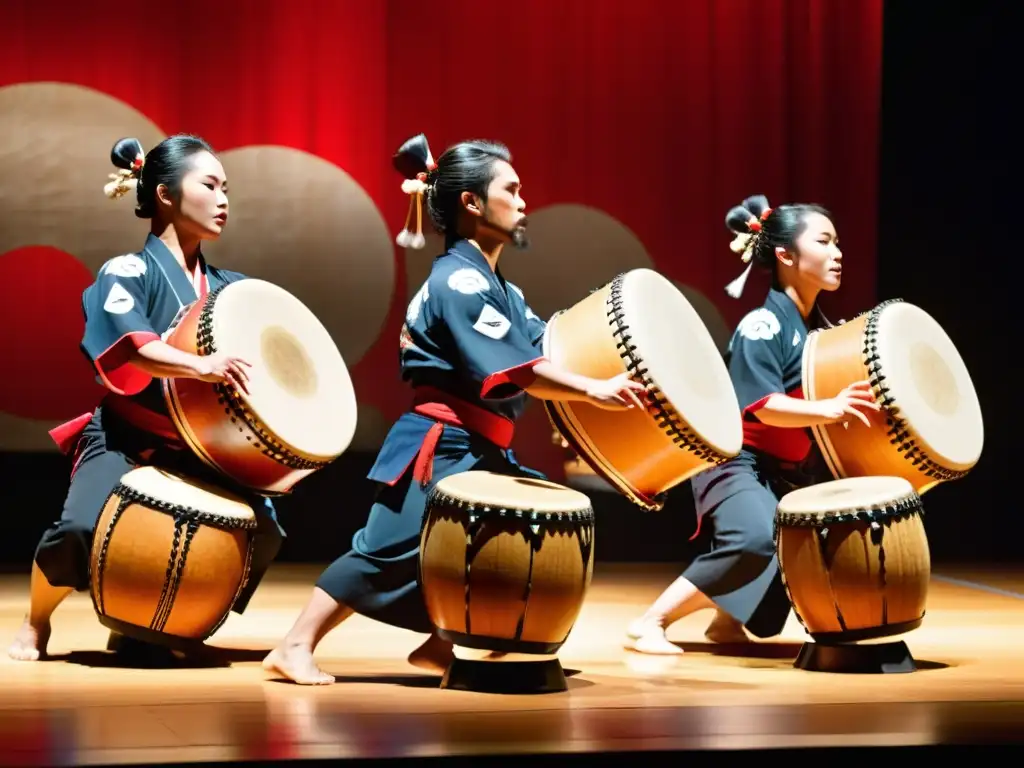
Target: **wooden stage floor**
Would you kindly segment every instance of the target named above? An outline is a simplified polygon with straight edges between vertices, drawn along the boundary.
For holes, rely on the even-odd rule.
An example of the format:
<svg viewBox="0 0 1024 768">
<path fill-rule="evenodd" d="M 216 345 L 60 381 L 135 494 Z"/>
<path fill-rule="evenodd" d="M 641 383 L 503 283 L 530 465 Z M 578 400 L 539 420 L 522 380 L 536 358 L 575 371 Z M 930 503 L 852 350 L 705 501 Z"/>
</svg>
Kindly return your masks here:
<svg viewBox="0 0 1024 768">
<path fill-rule="evenodd" d="M 744 648 L 712 646 L 703 642 L 706 610 L 675 625 L 669 635 L 688 651 L 679 658 L 641 656 L 621 649 L 623 627 L 679 573 L 675 567 L 598 564 L 592 589 L 575 628 L 559 657 L 571 674 L 568 692 L 534 696 L 505 696 L 439 690 L 438 680 L 406 665 L 405 656 L 421 637 L 355 616 L 327 637 L 317 655 L 340 684 L 317 689 L 270 681 L 258 661 L 289 626 L 307 597 L 318 568 L 279 566 L 272 570 L 244 616 L 233 615 L 210 643 L 224 649 L 231 663 L 219 667 L 152 670 L 117 667 L 105 647 L 107 632 L 97 623 L 87 594 L 75 594 L 55 616 L 51 661 L 24 664 L 0 656 L 0 765 L 74 765 L 535 754 L 590 755 L 601 753 L 861 746 L 1024 743 L 1024 571 L 936 567 L 925 624 L 905 638 L 920 667 L 915 673 L 873 676 L 815 673 L 792 668 L 805 634 L 792 616 L 782 638 Z M 28 578 L 7 577 L 0 582 L 0 638 L 4 647 L 23 619 Z"/>
</svg>

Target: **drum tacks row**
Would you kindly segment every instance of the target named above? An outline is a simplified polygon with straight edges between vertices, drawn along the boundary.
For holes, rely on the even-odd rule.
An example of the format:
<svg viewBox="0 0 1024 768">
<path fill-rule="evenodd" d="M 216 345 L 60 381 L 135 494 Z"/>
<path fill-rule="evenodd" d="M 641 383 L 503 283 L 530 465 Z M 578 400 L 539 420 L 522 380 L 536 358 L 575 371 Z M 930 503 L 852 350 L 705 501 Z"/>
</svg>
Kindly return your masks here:
<svg viewBox="0 0 1024 768">
<path fill-rule="evenodd" d="M 202 357 L 224 352 L 250 362 L 248 393 L 238 391 L 233 385 L 183 378 L 164 378 L 163 390 L 171 418 L 185 443 L 206 464 L 239 483 L 267 495 L 288 493 L 298 481 L 330 464 L 346 449 L 354 434 L 357 410 L 354 389 L 342 357 L 326 329 L 300 301 L 286 291 L 265 281 L 247 279 L 220 287 L 192 305 L 169 334 L 167 344 Z"/>
<path fill-rule="evenodd" d="M 694 475 L 737 456 L 742 446 L 742 423 L 738 404 L 722 357 L 698 313 L 671 282 L 654 270 L 638 269 L 620 275 L 572 307 L 554 314 L 544 335 L 544 356 L 576 374 L 602 379 L 625 373 L 646 387 L 644 410 L 609 411 L 583 401 L 543 401 L 552 425 L 593 470 L 638 506 L 651 510 L 662 509 L 667 491 Z"/>
<path fill-rule="evenodd" d="M 330 464 L 331 460 L 309 458 L 299 455 L 266 430 L 235 389 L 223 383 L 217 383 L 212 386 L 224 413 L 249 443 L 263 455 L 294 470 L 314 472 Z M 219 293 L 228 286 L 221 286 L 207 296 L 197 322 L 197 355 L 202 356 L 212 356 L 218 352 L 212 331 L 214 307 Z M 220 469 L 217 463 L 204 448 L 202 443 L 193 432 L 182 410 L 177 392 L 172 388 L 168 388 L 168 400 L 174 407 L 175 422 L 192 449 L 203 458 L 213 468 Z"/>
<path fill-rule="evenodd" d="M 893 298 L 844 324 L 810 332 L 806 341 L 803 359 L 803 396 L 809 400 L 830 399 L 851 383 L 867 379 L 882 413 L 868 413 L 870 429 L 854 418 L 810 428 L 834 478 L 866 476 L 897 476 L 905 478 L 922 494 L 939 483 L 963 478 L 977 462 L 984 442 L 981 410 L 968 371 L 951 340 L 932 318 L 918 307 Z"/>
</svg>

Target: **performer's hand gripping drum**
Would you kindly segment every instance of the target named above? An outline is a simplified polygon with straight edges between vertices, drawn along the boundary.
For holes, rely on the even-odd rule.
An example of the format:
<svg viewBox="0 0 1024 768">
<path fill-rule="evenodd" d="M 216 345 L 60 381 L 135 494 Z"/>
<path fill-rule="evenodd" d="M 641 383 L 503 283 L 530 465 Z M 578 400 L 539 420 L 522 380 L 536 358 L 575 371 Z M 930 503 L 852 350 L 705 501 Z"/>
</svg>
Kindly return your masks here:
<svg viewBox="0 0 1024 768">
<path fill-rule="evenodd" d="M 964 477 L 980 458 L 984 434 L 981 408 L 969 372 L 951 339 L 931 316 L 916 306 L 897 300 L 885 302 L 845 324 L 809 333 L 803 352 L 803 395 L 808 400 L 828 399 L 855 382 L 868 380 L 882 409 L 879 414 L 865 410 L 872 427 L 854 419 L 812 427 L 813 435 L 834 477 L 895 476 L 907 479 L 920 494 L 940 483 Z"/>
<path fill-rule="evenodd" d="M 91 598 L 102 625 L 127 637 L 188 652 L 194 651 L 220 628 L 248 580 L 252 549 L 252 532 L 256 526 L 255 514 L 245 501 L 220 489 L 148 465 L 127 472 L 108 498 L 97 523 L 91 554 Z"/>
<path fill-rule="evenodd" d="M 566 678 L 556 655 L 573 628 L 589 586 L 593 565 L 594 520 L 589 498 L 578 492 L 544 480 L 472 471 L 441 479 L 430 493 L 421 535 L 419 577 L 427 611 L 440 636 L 455 644 L 455 658 L 443 678 L 442 688 L 510 693 L 535 693 L 567 690 Z"/>
<path fill-rule="evenodd" d="M 896 477 L 867 477 L 831 481 L 790 492 L 779 501 L 775 521 L 776 547 L 781 574 L 797 618 L 814 641 L 804 645 L 794 666 L 808 670 L 867 673 L 914 671 L 915 665 L 906 644 L 897 638 L 918 627 L 924 618 L 930 577 L 930 553 L 924 525 L 921 499 L 908 480 Z"/>
<path fill-rule="evenodd" d="M 287 494 L 298 481 L 331 463 L 348 448 L 356 428 L 357 408 L 353 385 L 342 357 L 326 328 L 298 299 L 283 289 L 260 279 L 245 279 L 215 290 L 189 308 L 167 338 L 167 344 L 199 356 L 226 353 L 250 362 L 248 394 L 232 386 L 185 378 L 164 378 L 164 392 L 171 417 L 184 441 L 203 462 L 245 486 L 268 495 Z"/>
<path fill-rule="evenodd" d="M 621 275 L 569 309 L 554 314 L 547 326 L 543 342 L 544 356 L 567 371 L 598 379 L 607 379 L 626 372 L 647 386 L 647 410 L 607 410 L 582 401 L 545 401 L 545 408 L 554 427 L 597 474 L 637 505 L 650 510 L 661 509 L 666 491 L 700 472 L 736 456 L 742 448 L 742 416 L 726 365 L 709 331 L 685 296 L 667 279 L 650 269 L 636 269 Z"/>
</svg>

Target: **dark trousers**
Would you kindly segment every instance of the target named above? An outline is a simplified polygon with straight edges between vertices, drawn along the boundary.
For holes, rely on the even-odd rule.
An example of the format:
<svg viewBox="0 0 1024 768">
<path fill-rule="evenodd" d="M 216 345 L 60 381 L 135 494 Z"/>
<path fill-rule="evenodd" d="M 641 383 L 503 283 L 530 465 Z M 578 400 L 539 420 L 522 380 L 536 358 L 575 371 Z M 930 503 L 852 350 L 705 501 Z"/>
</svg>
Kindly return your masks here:
<svg viewBox="0 0 1024 768">
<path fill-rule="evenodd" d="M 712 536 L 711 550 L 694 559 L 682 574 L 722 609 L 744 625 L 753 635 L 764 638 L 780 634 L 792 608 L 781 579 L 774 540 L 774 523 L 779 497 L 789 491 L 827 479 L 816 462 L 809 464 L 810 469 L 783 470 L 780 464 L 769 457 L 744 450 L 739 456 L 720 466 L 693 477 L 692 486 L 701 529 L 710 528 Z"/>
<path fill-rule="evenodd" d="M 372 506 L 365 526 L 354 535 L 351 550 L 337 559 L 322 573 L 316 585 L 337 601 L 370 618 L 398 627 L 421 633 L 431 633 L 434 628 L 426 610 L 418 580 L 420 534 L 429 494 L 435 485 L 445 477 L 472 470 L 484 470 L 498 473 L 543 478 L 542 474 L 519 465 L 512 453 L 503 451 L 481 439 L 466 440 L 457 436 L 460 430 L 446 429 L 435 455 L 430 483 L 425 487 L 412 477 L 412 470 L 408 468 L 394 485 L 380 484 L 376 501 Z"/>
<path fill-rule="evenodd" d="M 71 481 L 61 517 L 44 532 L 36 550 L 35 561 L 51 585 L 81 590 L 89 589 L 90 557 L 94 530 L 104 505 L 124 474 L 140 464 L 157 465 L 225 488 L 225 479 L 216 475 L 187 450 L 170 450 L 98 408 L 81 439 L 79 459 Z M 231 491 L 240 495 L 250 504 L 257 518 L 249 581 L 232 609 L 241 614 L 280 549 L 285 533 L 277 522 L 274 508 L 265 498 L 231 486 Z M 150 456 L 144 462 L 140 455 Z"/>
</svg>

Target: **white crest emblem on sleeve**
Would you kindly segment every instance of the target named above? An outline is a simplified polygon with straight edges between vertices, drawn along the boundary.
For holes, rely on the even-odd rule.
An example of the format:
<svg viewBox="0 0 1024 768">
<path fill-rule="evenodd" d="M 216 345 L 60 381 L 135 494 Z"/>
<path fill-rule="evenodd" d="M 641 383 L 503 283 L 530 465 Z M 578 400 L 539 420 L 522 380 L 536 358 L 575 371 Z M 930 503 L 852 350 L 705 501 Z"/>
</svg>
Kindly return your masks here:
<svg viewBox="0 0 1024 768">
<path fill-rule="evenodd" d="M 103 306 L 103 309 L 108 313 L 121 315 L 130 312 L 134 307 L 134 300 L 130 294 L 119 283 L 115 282 L 112 286 Z"/>
<path fill-rule="evenodd" d="M 741 322 L 738 329 L 741 336 L 750 340 L 769 340 L 780 332 L 781 327 L 777 317 L 771 310 L 762 307 L 747 314 Z"/>
<path fill-rule="evenodd" d="M 429 298 L 428 282 L 424 282 L 419 291 L 415 294 L 407 308 L 406 321 L 408 325 L 413 325 L 417 320 L 421 310 L 423 302 Z"/>
<path fill-rule="evenodd" d="M 487 290 L 489 284 L 486 278 L 478 270 L 471 268 L 462 268 L 452 273 L 449 277 L 447 283 L 450 288 L 460 293 L 469 295 L 480 293 Z"/>
<path fill-rule="evenodd" d="M 473 326 L 474 330 L 492 339 L 499 340 L 506 335 L 511 325 L 510 321 L 497 310 L 489 305 L 485 305 L 482 310 L 476 322 Z"/>
<path fill-rule="evenodd" d="M 103 273 L 117 277 L 130 278 L 139 277 L 145 274 L 147 269 L 145 262 L 135 254 L 126 254 L 114 258 L 108 261 L 103 269 Z"/>
</svg>

